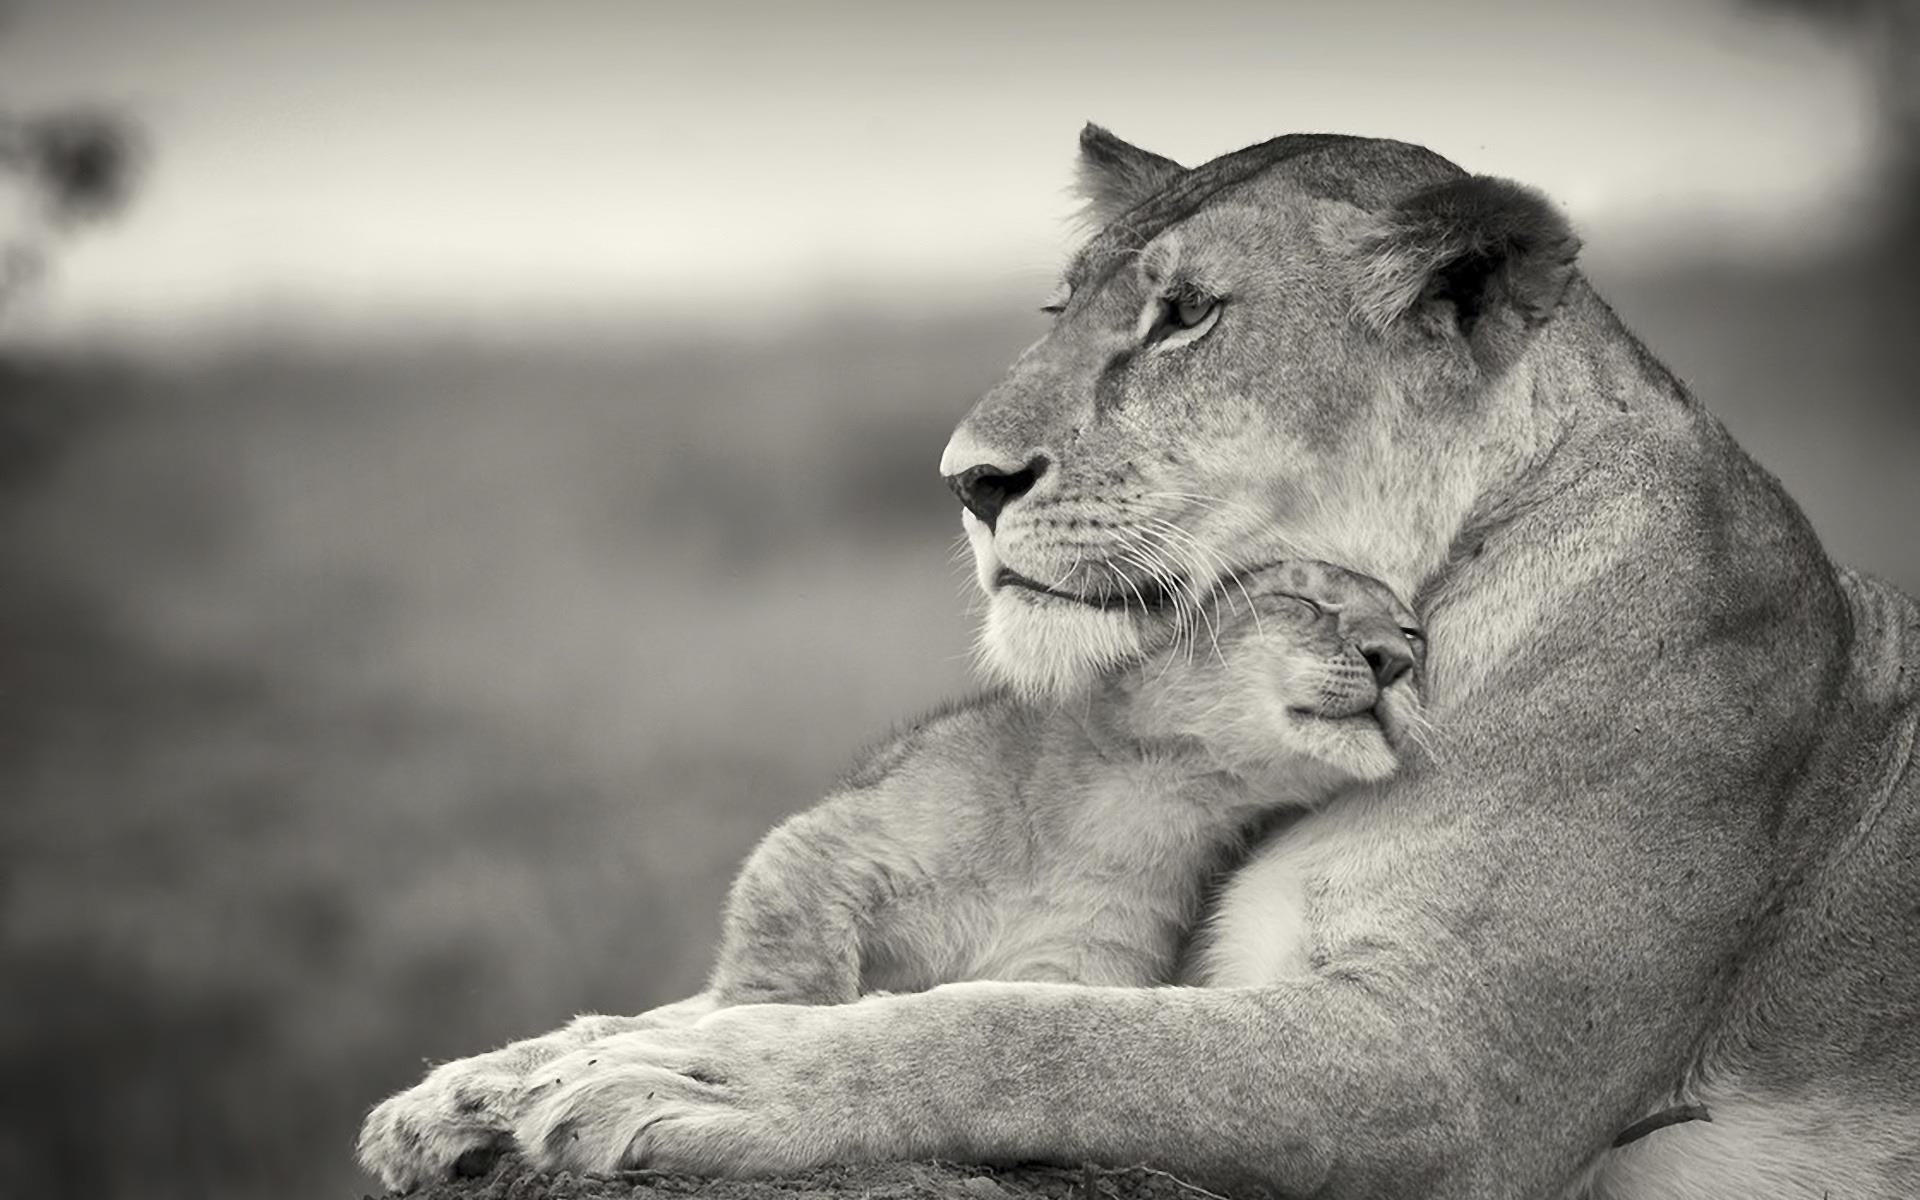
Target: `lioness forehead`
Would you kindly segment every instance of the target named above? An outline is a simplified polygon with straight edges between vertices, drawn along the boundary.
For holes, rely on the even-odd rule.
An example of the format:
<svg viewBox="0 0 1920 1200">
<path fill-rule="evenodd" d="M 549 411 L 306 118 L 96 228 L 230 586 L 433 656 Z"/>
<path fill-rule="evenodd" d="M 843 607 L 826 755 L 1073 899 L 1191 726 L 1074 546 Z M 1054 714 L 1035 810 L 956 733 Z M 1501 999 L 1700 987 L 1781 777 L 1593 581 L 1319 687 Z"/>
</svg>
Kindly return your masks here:
<svg viewBox="0 0 1920 1200">
<path fill-rule="evenodd" d="M 1382 209 L 1421 187 L 1466 175 L 1460 167 L 1425 148 L 1397 141 L 1328 134 L 1289 134 L 1221 156 L 1181 174 L 1159 191 L 1102 229 L 1074 258 L 1066 277 L 1076 291 L 1101 283 L 1155 237 L 1242 186 L 1262 178 L 1281 178 L 1298 191 L 1372 210 Z"/>
</svg>

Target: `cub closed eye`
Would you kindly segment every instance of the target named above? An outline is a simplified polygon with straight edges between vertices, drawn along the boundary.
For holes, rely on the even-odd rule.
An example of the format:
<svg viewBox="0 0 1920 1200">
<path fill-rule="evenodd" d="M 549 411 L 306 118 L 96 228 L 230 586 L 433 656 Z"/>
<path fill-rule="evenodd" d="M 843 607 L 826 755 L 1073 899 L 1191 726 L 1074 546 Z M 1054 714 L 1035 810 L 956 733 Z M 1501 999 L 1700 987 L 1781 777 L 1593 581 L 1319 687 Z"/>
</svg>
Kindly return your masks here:
<svg viewBox="0 0 1920 1200">
<path fill-rule="evenodd" d="M 1049 314 L 1058 314 L 1064 311 L 1071 297 L 1071 286 L 1063 282 L 1050 295 L 1040 308 L 1041 312 Z"/>
<path fill-rule="evenodd" d="M 1307 615 L 1316 619 L 1327 615 L 1327 609 L 1316 601 L 1306 596 L 1293 593 L 1280 592 L 1275 594 L 1281 599 L 1290 602 L 1301 610 Z"/>
</svg>

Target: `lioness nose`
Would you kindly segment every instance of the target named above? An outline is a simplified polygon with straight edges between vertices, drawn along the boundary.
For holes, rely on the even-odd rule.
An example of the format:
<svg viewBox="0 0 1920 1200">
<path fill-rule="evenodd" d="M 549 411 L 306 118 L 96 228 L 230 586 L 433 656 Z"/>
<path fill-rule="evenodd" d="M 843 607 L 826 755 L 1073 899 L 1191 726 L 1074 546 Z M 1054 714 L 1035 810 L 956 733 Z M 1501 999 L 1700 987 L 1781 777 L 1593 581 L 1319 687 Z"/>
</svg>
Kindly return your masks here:
<svg viewBox="0 0 1920 1200">
<path fill-rule="evenodd" d="M 1050 465 L 1046 456 L 1036 456 L 1020 469 L 1009 473 L 991 464 L 973 466 L 944 478 L 965 508 L 992 529 L 1005 506 L 1032 488 Z"/>
<path fill-rule="evenodd" d="M 1358 649 L 1369 668 L 1379 688 L 1385 689 L 1412 670 L 1415 665 L 1415 655 L 1405 636 L 1395 629 L 1390 632 L 1368 633 L 1359 640 Z"/>
</svg>

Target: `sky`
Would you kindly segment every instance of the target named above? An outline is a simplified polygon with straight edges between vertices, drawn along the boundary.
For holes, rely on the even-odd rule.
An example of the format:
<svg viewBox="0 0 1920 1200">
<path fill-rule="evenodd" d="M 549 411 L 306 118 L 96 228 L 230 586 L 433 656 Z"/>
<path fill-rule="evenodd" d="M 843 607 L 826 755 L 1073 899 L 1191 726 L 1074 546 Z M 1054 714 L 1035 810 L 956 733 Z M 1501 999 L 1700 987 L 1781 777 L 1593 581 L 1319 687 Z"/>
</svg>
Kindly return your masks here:
<svg viewBox="0 0 1920 1200">
<path fill-rule="evenodd" d="M 154 152 L 145 188 L 124 220 L 75 244 L 15 324 L 35 336 L 183 337 L 276 318 L 365 330 L 394 324 L 625 320 L 642 313 L 672 324 L 813 310 L 835 295 L 879 302 L 972 290 L 1045 294 L 1069 236 L 1067 184 L 1076 129 L 1089 118 L 1189 164 L 1284 131 L 1339 130 L 1420 141 L 1472 168 L 1520 177 L 1561 200 L 1594 246 L 1644 254 L 1701 234 L 1788 249 L 1824 225 L 1812 215 L 1863 188 L 1875 134 L 1867 86 L 1845 49 L 1785 20 L 1757 18 L 1720 0 L 1276 3 L 662 3 L 657 0 L 333 0 L 0 0 L 0 108 L 25 112 L 76 101 L 118 104 L 144 121 Z"/>
</svg>

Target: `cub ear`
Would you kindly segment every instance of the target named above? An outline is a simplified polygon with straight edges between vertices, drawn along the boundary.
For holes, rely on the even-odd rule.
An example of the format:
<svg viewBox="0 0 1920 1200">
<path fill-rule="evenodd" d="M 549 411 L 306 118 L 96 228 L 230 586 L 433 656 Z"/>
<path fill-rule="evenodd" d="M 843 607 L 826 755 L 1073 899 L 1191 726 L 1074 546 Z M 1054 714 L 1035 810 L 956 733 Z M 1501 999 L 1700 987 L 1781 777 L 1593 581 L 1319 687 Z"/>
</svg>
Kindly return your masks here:
<svg viewBox="0 0 1920 1200">
<path fill-rule="evenodd" d="M 1518 356 L 1532 332 L 1552 317 L 1571 280 L 1580 243 L 1566 221 L 1541 194 L 1513 182 L 1485 176 L 1471 176 L 1426 188 L 1403 200 L 1362 237 L 1354 307 L 1360 319 L 1382 332 L 1397 322 L 1416 321 L 1437 334 L 1463 337 L 1483 369 L 1496 373 Z"/>
<path fill-rule="evenodd" d="M 1076 186 L 1085 206 L 1081 214 L 1087 223 L 1099 229 L 1160 190 L 1186 170 L 1179 163 L 1130 144 L 1099 125 L 1088 123 L 1080 133 Z"/>
</svg>

